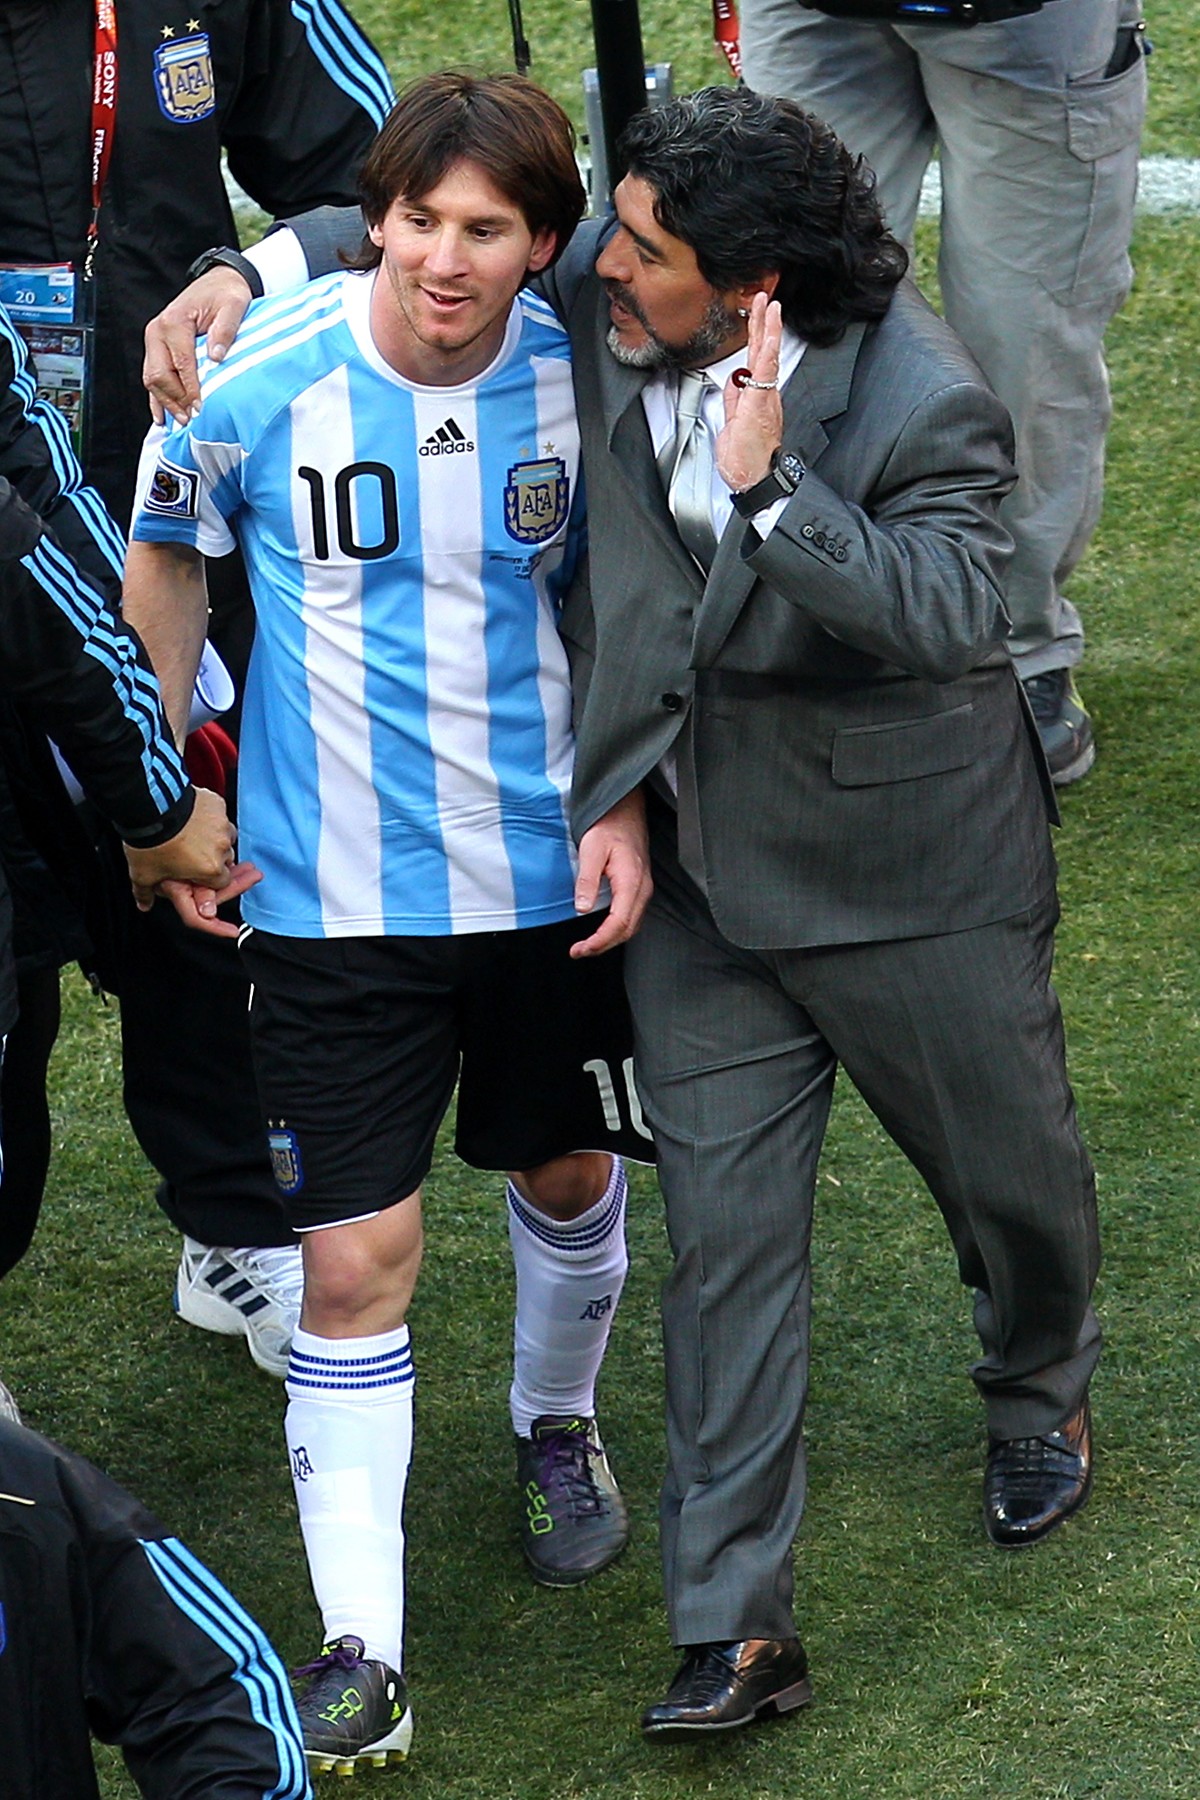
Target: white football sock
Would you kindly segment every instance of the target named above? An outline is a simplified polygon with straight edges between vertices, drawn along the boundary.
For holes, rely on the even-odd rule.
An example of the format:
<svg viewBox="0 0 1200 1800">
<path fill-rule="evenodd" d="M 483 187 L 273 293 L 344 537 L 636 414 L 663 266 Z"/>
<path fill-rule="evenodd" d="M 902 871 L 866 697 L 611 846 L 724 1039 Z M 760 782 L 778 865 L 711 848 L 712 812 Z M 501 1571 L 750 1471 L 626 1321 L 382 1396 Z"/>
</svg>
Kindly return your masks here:
<svg viewBox="0 0 1200 1800">
<path fill-rule="evenodd" d="M 514 1431 L 529 1437 L 534 1420 L 541 1416 L 593 1415 L 595 1382 L 628 1266 L 624 1232 L 626 1183 L 622 1160 L 614 1157 L 611 1178 L 603 1195 L 585 1214 L 565 1224 L 548 1218 L 508 1184 L 509 1233 L 516 1273 L 517 1300 L 514 1339 L 514 1372 L 509 1399 Z"/>
<path fill-rule="evenodd" d="M 285 1429 L 298 1508 L 314 1593 L 322 1616 L 326 1643 L 349 1633 L 364 1640 L 366 1655 L 402 1670 L 404 1609 L 404 1564 L 403 1501 L 412 1448 L 414 1376 L 407 1325 L 381 1335 L 348 1339 L 327 1339 L 296 1328 L 285 1390 L 288 1396 Z"/>
</svg>

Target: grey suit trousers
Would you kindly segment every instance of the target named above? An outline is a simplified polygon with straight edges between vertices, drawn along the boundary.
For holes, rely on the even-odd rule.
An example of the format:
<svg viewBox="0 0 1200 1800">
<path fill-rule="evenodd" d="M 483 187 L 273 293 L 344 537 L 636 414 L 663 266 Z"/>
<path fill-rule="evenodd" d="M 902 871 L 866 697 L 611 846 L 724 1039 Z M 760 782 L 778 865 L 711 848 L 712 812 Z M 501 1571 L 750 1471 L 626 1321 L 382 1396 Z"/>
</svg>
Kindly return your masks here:
<svg viewBox="0 0 1200 1800">
<path fill-rule="evenodd" d="M 1011 652 L 1021 677 L 1078 662 L 1084 646 L 1079 614 L 1061 592 L 1099 517 L 1110 399 L 1102 345 L 1106 325 L 1129 291 L 1129 256 L 1146 79 L 1143 58 L 1106 80 L 1117 29 L 1140 18 L 1140 0 L 1055 0 L 1037 15 L 968 30 L 846 21 L 807 10 L 794 0 L 740 0 L 745 80 L 758 91 L 789 96 L 822 117 L 873 166 L 892 230 L 911 242 L 922 176 L 937 146 L 942 199 L 939 273 L 946 316 L 973 352 L 1016 423 L 1019 482 L 1000 513 L 1016 544 L 1007 586 Z"/>
<path fill-rule="evenodd" d="M 1089 1302 L 1099 1260 L 1093 1171 L 1079 1136 L 1065 1066 L 1061 1015 L 1049 975 L 1057 904 L 1051 888 L 1038 908 L 1001 922 L 943 936 L 803 950 L 755 951 L 729 943 L 673 853 L 673 822 L 659 806 L 654 828 L 655 898 L 626 955 L 643 1107 L 656 1139 L 674 1264 L 663 1293 L 669 1460 L 661 1517 L 665 1587 L 673 1641 L 679 1644 L 793 1634 L 791 1549 L 806 1497 L 803 1434 L 809 1334 L 809 1243 L 814 1182 L 838 1062 L 927 1182 L 948 1225 L 962 1280 L 975 1291 L 975 1322 L 984 1352 L 972 1371 L 996 1437 L 1035 1435 L 1055 1428 L 1079 1403 L 1099 1354 L 1100 1333 Z"/>
</svg>

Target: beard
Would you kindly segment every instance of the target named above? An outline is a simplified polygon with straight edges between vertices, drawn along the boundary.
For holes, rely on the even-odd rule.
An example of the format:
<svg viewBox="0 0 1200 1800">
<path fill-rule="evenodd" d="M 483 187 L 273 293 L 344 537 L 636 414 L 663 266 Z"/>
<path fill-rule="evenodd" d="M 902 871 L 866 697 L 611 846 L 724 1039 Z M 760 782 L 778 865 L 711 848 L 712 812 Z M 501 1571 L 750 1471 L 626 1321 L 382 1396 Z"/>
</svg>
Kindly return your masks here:
<svg viewBox="0 0 1200 1800">
<path fill-rule="evenodd" d="M 710 300 L 698 327 L 682 345 L 669 344 L 656 333 L 628 291 L 614 281 L 605 284 L 609 298 L 616 300 L 642 327 L 647 336 L 643 343 L 632 346 L 622 343 L 617 326 L 610 327 L 607 337 L 607 347 L 616 360 L 625 366 L 645 370 L 690 368 L 702 366 L 724 352 L 731 336 L 744 329 L 744 321 L 715 295 Z"/>
</svg>

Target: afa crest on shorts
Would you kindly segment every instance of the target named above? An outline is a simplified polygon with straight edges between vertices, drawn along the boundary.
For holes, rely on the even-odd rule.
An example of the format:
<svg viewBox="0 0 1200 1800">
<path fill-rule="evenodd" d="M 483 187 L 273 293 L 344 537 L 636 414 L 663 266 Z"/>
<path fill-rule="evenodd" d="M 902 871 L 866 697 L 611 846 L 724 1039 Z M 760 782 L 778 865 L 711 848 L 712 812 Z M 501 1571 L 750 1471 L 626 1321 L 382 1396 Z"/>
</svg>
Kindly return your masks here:
<svg viewBox="0 0 1200 1800">
<path fill-rule="evenodd" d="M 288 1195 L 298 1192 L 304 1183 L 304 1175 L 299 1145 L 295 1132 L 286 1127 L 273 1127 L 268 1130 L 268 1146 L 274 1179 L 281 1193 Z"/>
<path fill-rule="evenodd" d="M 209 36 L 205 33 L 199 33 L 182 39 L 166 41 L 154 50 L 154 71 L 159 108 L 170 121 L 182 123 L 195 123 L 211 115 L 217 106 Z"/>
<path fill-rule="evenodd" d="M 511 537 L 524 544 L 543 543 L 553 537 L 567 519 L 569 508 L 569 481 L 564 462 L 555 456 L 536 461 L 518 463 L 509 469 L 504 495 L 506 529 Z"/>
</svg>

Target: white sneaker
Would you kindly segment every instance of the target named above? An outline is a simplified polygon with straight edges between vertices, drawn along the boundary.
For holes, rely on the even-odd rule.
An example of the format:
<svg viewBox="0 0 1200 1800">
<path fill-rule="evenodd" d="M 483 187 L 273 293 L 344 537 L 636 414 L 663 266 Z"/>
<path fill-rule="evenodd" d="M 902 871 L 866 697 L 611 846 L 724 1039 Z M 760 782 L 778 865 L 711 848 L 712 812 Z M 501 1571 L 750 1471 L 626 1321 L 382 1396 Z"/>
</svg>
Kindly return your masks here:
<svg viewBox="0 0 1200 1800">
<path fill-rule="evenodd" d="M 287 1372 L 293 1333 L 298 1323 L 303 1291 L 303 1272 L 300 1246 L 257 1248 L 208 1247 L 185 1235 L 174 1295 L 173 1306 L 183 1320 L 218 1334 L 245 1336 L 252 1358 L 259 1367 L 281 1379 Z"/>
</svg>

